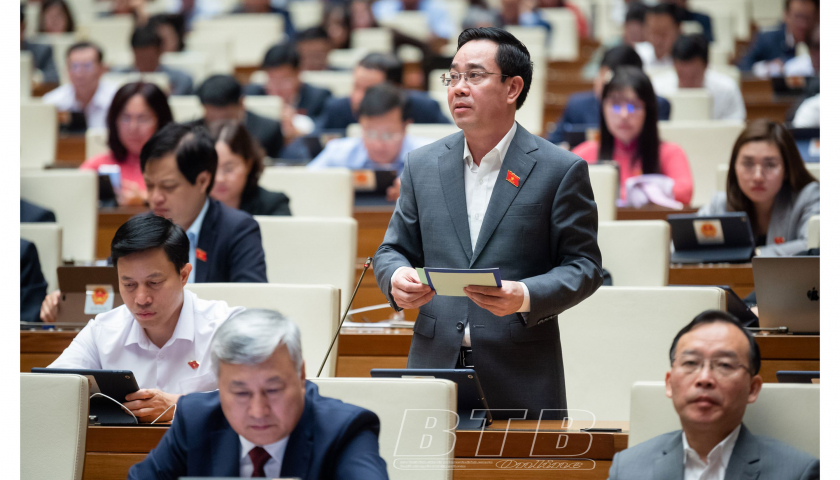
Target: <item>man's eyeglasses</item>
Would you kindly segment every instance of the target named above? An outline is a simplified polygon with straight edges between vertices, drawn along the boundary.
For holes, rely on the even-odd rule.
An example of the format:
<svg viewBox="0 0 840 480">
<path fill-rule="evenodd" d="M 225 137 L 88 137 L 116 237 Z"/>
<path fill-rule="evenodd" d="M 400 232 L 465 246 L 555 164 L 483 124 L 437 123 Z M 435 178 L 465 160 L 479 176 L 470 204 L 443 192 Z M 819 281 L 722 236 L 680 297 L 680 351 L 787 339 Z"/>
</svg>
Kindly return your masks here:
<svg viewBox="0 0 840 480">
<path fill-rule="evenodd" d="M 510 76 L 505 74 L 480 71 L 470 71 L 461 73 L 457 72 L 449 72 L 449 74 L 444 74 L 440 76 L 443 86 L 448 87 L 456 85 L 462 78 L 472 85 L 478 85 L 489 75 L 501 75 L 503 82 L 505 78 Z"/>
<path fill-rule="evenodd" d="M 674 362 L 676 369 L 685 375 L 693 375 L 698 373 L 702 370 L 704 365 L 708 361 L 711 374 L 717 378 L 723 378 L 732 376 L 741 368 L 751 373 L 748 367 L 731 358 L 721 357 L 706 359 L 694 356 L 682 356 Z"/>
</svg>

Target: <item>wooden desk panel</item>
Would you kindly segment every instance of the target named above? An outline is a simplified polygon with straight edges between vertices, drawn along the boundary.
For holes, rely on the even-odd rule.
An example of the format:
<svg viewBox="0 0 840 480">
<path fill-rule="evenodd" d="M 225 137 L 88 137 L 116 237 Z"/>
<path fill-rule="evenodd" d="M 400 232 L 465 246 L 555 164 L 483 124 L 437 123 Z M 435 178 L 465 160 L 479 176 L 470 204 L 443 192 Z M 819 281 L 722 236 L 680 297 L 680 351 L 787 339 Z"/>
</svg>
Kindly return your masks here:
<svg viewBox="0 0 840 480">
<path fill-rule="evenodd" d="M 60 134 L 58 139 L 57 146 L 56 159 L 64 164 L 77 166 L 82 164 L 86 158 L 85 134 Z"/>
<path fill-rule="evenodd" d="M 754 290 L 754 284 L 751 264 L 745 264 L 699 264 L 695 265 L 681 264 L 672 264 L 670 268 L 669 281 L 670 285 L 729 285 L 737 295 L 743 298 Z"/>
</svg>

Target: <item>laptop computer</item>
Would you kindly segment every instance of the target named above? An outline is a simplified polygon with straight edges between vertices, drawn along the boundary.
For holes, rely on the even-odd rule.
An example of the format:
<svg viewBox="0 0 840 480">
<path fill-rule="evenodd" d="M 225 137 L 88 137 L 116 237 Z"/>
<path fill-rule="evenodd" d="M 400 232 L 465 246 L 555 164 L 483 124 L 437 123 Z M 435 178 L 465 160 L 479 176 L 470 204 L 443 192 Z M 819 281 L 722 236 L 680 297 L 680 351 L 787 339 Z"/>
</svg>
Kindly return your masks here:
<svg viewBox="0 0 840 480">
<path fill-rule="evenodd" d="M 136 418 L 119 404 L 126 403 L 125 396 L 140 390 L 132 371 L 124 370 L 100 370 L 49 368 L 32 368 L 31 373 L 68 374 L 84 375 L 89 381 L 90 406 L 89 415 L 92 422 L 99 425 L 133 425 L 138 423 Z M 110 398 L 98 395 L 94 396 L 97 392 Z"/>
<path fill-rule="evenodd" d="M 94 318 L 97 314 L 106 312 L 123 304 L 119 291 L 118 278 L 116 267 L 72 266 L 60 266 L 57 270 L 58 283 L 61 294 L 59 301 L 58 322 L 67 323 L 82 323 Z"/>
<path fill-rule="evenodd" d="M 818 334 L 820 330 L 820 256 L 794 256 L 792 257 L 754 257 L 752 264 L 760 322 L 763 328 L 787 327 L 791 333 L 808 334 Z"/>
<path fill-rule="evenodd" d="M 450 380 L 457 384 L 457 402 L 458 430 L 479 429 L 492 423 L 492 417 L 477 375 L 474 369 L 371 369 L 371 377 L 376 378 L 436 378 Z"/>
<path fill-rule="evenodd" d="M 776 378 L 779 383 L 802 383 L 806 384 L 819 383 L 820 375 L 820 371 L 789 371 L 781 370 L 776 372 Z"/>
<path fill-rule="evenodd" d="M 732 263 L 749 261 L 753 253 L 755 245 L 750 223 L 745 212 L 733 212 L 714 216 L 704 216 L 689 214 L 668 215 L 667 220 L 670 224 L 673 244 L 673 250 L 671 254 L 671 262 L 688 264 L 728 262 Z"/>
</svg>

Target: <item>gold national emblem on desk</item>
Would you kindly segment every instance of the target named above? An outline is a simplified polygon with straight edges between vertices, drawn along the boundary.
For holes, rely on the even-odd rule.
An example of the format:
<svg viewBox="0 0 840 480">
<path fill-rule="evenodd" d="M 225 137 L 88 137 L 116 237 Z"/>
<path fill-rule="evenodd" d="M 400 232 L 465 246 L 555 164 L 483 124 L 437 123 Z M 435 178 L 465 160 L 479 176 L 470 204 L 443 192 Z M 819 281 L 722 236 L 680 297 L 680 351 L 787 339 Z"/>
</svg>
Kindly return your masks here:
<svg viewBox="0 0 840 480">
<path fill-rule="evenodd" d="M 109 295 L 107 291 L 103 288 L 99 287 L 94 289 L 91 298 L 92 302 L 96 305 L 103 305 L 107 300 Z"/>
</svg>

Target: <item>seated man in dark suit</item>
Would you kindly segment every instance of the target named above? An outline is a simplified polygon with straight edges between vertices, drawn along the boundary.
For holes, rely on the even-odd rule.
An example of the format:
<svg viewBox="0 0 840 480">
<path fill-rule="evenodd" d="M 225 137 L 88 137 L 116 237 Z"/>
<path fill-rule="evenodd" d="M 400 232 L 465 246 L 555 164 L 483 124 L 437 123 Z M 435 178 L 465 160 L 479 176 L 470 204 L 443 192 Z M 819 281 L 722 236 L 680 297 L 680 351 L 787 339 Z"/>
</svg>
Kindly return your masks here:
<svg viewBox="0 0 840 480">
<path fill-rule="evenodd" d="M 300 57 L 294 45 L 289 43 L 283 43 L 271 47 L 266 53 L 261 67 L 268 77 L 266 85 L 250 84 L 244 88 L 245 95 L 273 95 L 281 97 L 284 102 L 284 108 L 289 105 L 295 113 L 306 115 L 315 119 L 320 115 L 327 101 L 332 95 L 330 91 L 324 88 L 316 87 L 300 81 L 299 74 Z"/>
<path fill-rule="evenodd" d="M 299 478 L 304 480 L 355 479 L 375 480 L 387 479 L 386 464 L 379 455 L 378 437 L 380 425 L 378 417 L 373 412 L 319 395 L 317 386 L 306 380 L 299 328 L 277 311 L 250 309 L 232 316 L 218 328 L 210 346 L 211 355 L 218 379 L 219 391 L 192 394 L 180 398 L 173 423 L 156 448 L 141 462 L 129 469 L 128 480 L 175 480 L 180 477 L 238 477 Z"/>
<path fill-rule="evenodd" d="M 25 7 L 21 3 L 20 12 L 20 51 L 28 51 L 32 53 L 33 61 L 32 66 L 41 72 L 43 83 L 59 83 L 59 78 L 53 57 L 53 51 L 50 45 L 34 43 L 29 42 L 25 40 L 25 30 L 26 26 L 25 15 Z"/>
<path fill-rule="evenodd" d="M 46 222 L 56 222 L 55 214 L 50 210 L 41 207 L 21 199 L 20 200 L 20 222 L 23 223 Z"/>
<path fill-rule="evenodd" d="M 43 275 L 36 246 L 31 242 L 20 238 L 20 321 L 25 322 L 36 322 L 40 321 L 39 314 L 42 303 L 47 293 L 47 283 Z"/>
<path fill-rule="evenodd" d="M 135 61 L 134 66 L 120 71 L 131 73 L 135 72 L 148 73 L 156 72 L 165 74 L 169 77 L 170 95 L 191 95 L 193 91 L 193 78 L 186 72 L 160 64 L 160 58 L 163 52 L 162 47 L 162 40 L 156 30 L 156 26 L 148 24 L 145 26 L 136 28 L 131 37 L 131 44 Z"/>
<path fill-rule="evenodd" d="M 714 41 L 711 16 L 688 9 L 688 0 L 664 0 L 664 3 L 668 3 L 675 4 L 678 8 L 678 14 L 682 22 L 691 21 L 697 22 L 703 29 L 702 35 L 706 38 L 707 42 L 711 43 Z"/>
<path fill-rule="evenodd" d="M 234 77 L 229 75 L 214 75 L 207 78 L 198 89 L 197 93 L 206 113 L 203 119 L 191 123 L 191 125 L 203 125 L 208 126 L 216 120 L 237 120 L 243 123 L 250 134 L 258 140 L 268 156 L 278 159 L 284 144 L 284 136 L 279 122 L 256 114 L 246 110 L 243 101 L 242 87 Z"/>
<path fill-rule="evenodd" d="M 577 93 L 570 96 L 563 114 L 556 122 L 555 130 L 548 135 L 547 140 L 556 144 L 566 141 L 567 133 L 574 128 L 580 128 L 588 126 L 596 129 L 600 126 L 601 98 L 601 93 L 608 78 L 616 68 L 623 66 L 633 66 L 642 69 L 642 60 L 632 46 L 626 45 L 619 45 L 609 50 L 604 54 L 599 71 L 593 82 L 593 91 Z M 657 96 L 659 120 L 668 120 L 670 116 L 670 102 L 664 98 Z"/>
<path fill-rule="evenodd" d="M 709 310 L 697 316 L 677 334 L 670 349 L 671 369 L 665 376 L 666 395 L 672 399 L 684 430 L 663 434 L 614 455 L 609 480 L 676 479 L 695 480 L 703 478 L 720 479 L 802 480 L 819 478 L 819 460 L 774 439 L 752 434 L 742 422 L 747 405 L 756 401 L 762 386 L 762 379 L 759 374 L 761 358 L 759 349 L 752 334 L 744 328 L 738 320 L 726 312 Z"/>
<path fill-rule="evenodd" d="M 791 59 L 796 55 L 795 48 L 797 43 L 807 41 L 812 30 L 819 21 L 819 0 L 785 0 L 784 21 L 774 30 L 764 31 L 759 33 L 738 65 L 742 71 L 751 71 L 760 76 L 776 76 L 781 75 L 784 62 Z"/>
<path fill-rule="evenodd" d="M 402 85 L 402 76 L 403 68 L 402 63 L 395 55 L 382 53 L 371 53 L 364 57 L 353 71 L 353 89 L 349 97 L 330 99 L 316 124 L 316 130 L 320 131 L 333 130 L 343 130 L 352 123 L 358 123 L 358 110 L 365 92 L 369 87 L 388 81 L 398 86 Z M 407 89 L 406 95 L 408 118 L 415 123 L 451 123 L 441 110 L 439 103 L 426 93 Z"/>
</svg>

